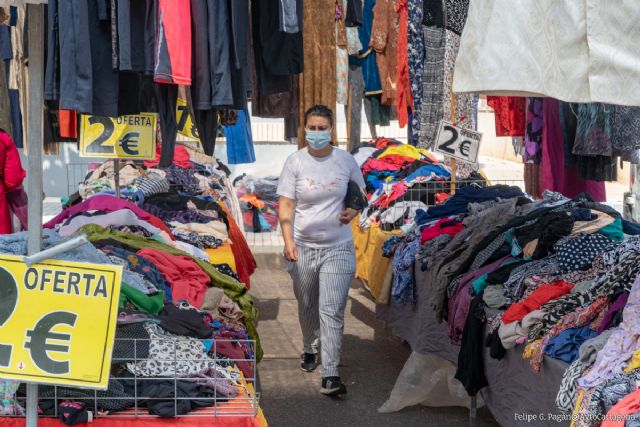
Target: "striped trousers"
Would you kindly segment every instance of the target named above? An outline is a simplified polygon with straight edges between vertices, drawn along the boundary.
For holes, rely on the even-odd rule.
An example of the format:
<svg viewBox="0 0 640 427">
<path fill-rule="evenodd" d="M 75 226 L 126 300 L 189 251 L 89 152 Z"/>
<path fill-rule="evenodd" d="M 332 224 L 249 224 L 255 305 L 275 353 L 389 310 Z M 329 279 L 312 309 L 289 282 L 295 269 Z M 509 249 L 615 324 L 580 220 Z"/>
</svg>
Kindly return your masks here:
<svg viewBox="0 0 640 427">
<path fill-rule="evenodd" d="M 339 376 L 339 368 L 342 339 L 344 330 L 344 314 L 350 285 L 354 277 L 356 265 L 354 243 L 350 241 L 335 247 L 318 249 L 298 246 L 298 262 L 285 261 L 285 268 L 292 277 L 295 296 L 298 302 L 299 320 L 303 336 L 304 352 L 316 354 L 321 349 L 322 377 Z"/>
</svg>

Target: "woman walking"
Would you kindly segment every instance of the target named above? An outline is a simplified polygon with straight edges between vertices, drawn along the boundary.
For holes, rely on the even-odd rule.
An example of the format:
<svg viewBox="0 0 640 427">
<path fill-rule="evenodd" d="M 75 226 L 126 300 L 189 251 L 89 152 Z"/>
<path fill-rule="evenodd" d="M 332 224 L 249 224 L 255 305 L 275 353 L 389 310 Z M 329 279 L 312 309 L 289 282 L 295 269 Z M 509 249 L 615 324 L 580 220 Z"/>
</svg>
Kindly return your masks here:
<svg viewBox="0 0 640 427">
<path fill-rule="evenodd" d="M 362 189 L 365 185 L 361 172 L 356 162 L 350 154 L 331 145 L 331 134 L 334 121 L 332 111 L 324 105 L 317 105 L 306 111 L 304 119 L 307 147 L 289 156 L 281 174 L 278 187 L 279 202 L 279 217 L 285 244 L 285 267 L 293 279 L 294 292 L 298 301 L 299 319 L 303 335 L 304 351 L 301 362 L 302 371 L 311 372 L 319 365 L 319 349 L 323 366 L 321 393 L 328 395 L 346 394 L 346 388 L 340 379 L 338 370 L 344 326 L 344 313 L 350 285 L 354 277 L 356 267 L 354 246 L 350 223 L 358 212 L 343 206 L 350 180 Z"/>
</svg>

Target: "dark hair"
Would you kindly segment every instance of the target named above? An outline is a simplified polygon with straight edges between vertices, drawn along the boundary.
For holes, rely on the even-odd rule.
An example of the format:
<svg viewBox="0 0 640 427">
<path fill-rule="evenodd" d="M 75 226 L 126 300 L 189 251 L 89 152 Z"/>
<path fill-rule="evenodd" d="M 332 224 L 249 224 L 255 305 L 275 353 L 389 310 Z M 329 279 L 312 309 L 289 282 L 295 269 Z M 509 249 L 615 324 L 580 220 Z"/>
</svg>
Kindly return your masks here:
<svg viewBox="0 0 640 427">
<path fill-rule="evenodd" d="M 325 105 L 317 104 L 312 107 L 305 112 L 304 117 L 304 125 L 306 126 L 308 119 L 308 117 L 312 116 L 323 117 L 329 121 L 331 126 L 333 126 L 333 111 Z"/>
</svg>

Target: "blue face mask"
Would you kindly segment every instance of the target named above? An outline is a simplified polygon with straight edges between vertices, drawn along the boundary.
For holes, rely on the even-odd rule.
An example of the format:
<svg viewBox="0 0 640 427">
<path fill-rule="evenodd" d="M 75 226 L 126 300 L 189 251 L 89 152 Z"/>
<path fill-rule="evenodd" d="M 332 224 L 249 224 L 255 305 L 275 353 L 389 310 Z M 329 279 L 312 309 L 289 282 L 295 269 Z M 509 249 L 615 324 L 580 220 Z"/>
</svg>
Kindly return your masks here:
<svg viewBox="0 0 640 427">
<path fill-rule="evenodd" d="M 325 148 L 330 144 L 331 140 L 331 131 L 329 130 L 317 131 L 305 130 L 305 138 L 308 144 L 312 149 L 317 150 L 321 150 Z"/>
</svg>

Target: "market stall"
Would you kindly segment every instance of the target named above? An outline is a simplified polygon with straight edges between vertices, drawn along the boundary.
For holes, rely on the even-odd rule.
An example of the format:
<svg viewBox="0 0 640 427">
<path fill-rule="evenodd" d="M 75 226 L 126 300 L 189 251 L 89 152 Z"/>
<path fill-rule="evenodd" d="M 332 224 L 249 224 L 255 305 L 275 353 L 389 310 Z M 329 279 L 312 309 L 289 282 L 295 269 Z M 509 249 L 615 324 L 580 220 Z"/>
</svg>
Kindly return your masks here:
<svg viewBox="0 0 640 427">
<path fill-rule="evenodd" d="M 122 166 L 118 182 L 114 180 L 113 160 L 94 165 L 64 210 L 45 225 L 44 246 L 51 247 L 74 235 L 86 235 L 90 243 L 64 254 L 63 259 L 121 265 L 124 271 L 109 388 L 104 391 L 85 391 L 69 388 L 40 386 L 38 398 L 41 415 L 66 418 L 68 401 L 74 401 L 73 416 L 78 420 L 94 417 L 118 418 L 118 422 L 151 416 L 170 417 L 195 415 L 187 424 L 199 419 L 220 420 L 221 425 L 264 425 L 256 389 L 256 364 L 263 354 L 255 327 L 257 311 L 248 292 L 248 278 L 255 267 L 255 262 L 232 213 L 239 210 L 228 176 L 215 167 L 217 160 L 179 145 L 175 150 L 187 156 L 167 169 L 158 169 L 155 162 L 130 162 Z M 22 415 L 24 390 L 17 388 L 10 394 L 13 383 L 5 382 L 7 405 L 3 406 L 4 415 Z M 20 255 L 26 254 L 26 233 L 19 233 L 0 237 L 2 252 Z M 114 186 L 119 186 L 122 198 L 113 196 Z"/>
<path fill-rule="evenodd" d="M 3 397 L 0 413 L 4 423 L 34 426 L 40 416 L 42 423 L 72 424 L 87 422 L 130 425 L 137 422 L 166 424 L 169 417 L 174 425 L 198 425 L 202 423 L 230 426 L 266 425 L 259 404 L 256 365 L 263 355 L 256 327 L 257 311 L 247 290 L 256 265 L 238 222 L 242 214 L 225 166 L 204 152 L 212 152 L 216 134 L 206 132 L 220 122 L 229 128 L 228 141 L 236 141 L 234 161 L 250 161 L 250 137 L 246 138 L 246 81 L 236 87 L 232 97 L 190 110 L 192 118 L 202 127 L 198 146 L 176 144 L 179 112 L 175 107 L 180 85 L 191 86 L 192 57 L 176 54 L 177 28 L 192 29 L 190 2 L 140 2 L 135 5 L 122 2 L 91 2 L 74 5 L 64 2 L 11 2 L 0 4 L 0 39 L 4 56 L 0 97 L 10 96 L 11 128 L 3 121 L 10 143 L 28 148 L 29 232 L 1 235 L 4 273 L 8 262 L 37 264 L 47 259 L 56 266 L 75 265 L 116 266 L 123 276 L 115 297 L 115 340 L 104 344 L 112 364 L 105 367 L 109 382 L 87 389 L 60 385 L 63 379 L 43 381 L 49 385 L 3 379 L 0 383 Z M 42 225 L 42 150 L 52 153 L 64 141 L 78 142 L 82 156 L 112 159 L 91 164 L 85 178 L 57 216 Z M 36 343 L 36 332 L 30 331 L 24 348 L 45 348 L 50 352 L 70 352 L 63 344 L 72 336 L 50 331 L 57 326 L 51 323 L 45 341 Z M 27 368 L 24 361 L 7 363 L 7 345 L 2 345 L 3 366 L 13 378 L 29 378 L 18 372 Z M 66 294 L 90 296 L 89 281 L 83 290 L 74 275 L 66 284 Z M 159 52 L 153 37 L 145 46 L 144 33 L 170 40 L 171 50 Z M 248 19 L 248 2 L 234 11 L 239 26 Z M 234 119 L 214 108 L 223 105 L 240 112 Z M 19 328 L 11 320 L 11 311 L 3 316 L 4 328 Z M 62 292 L 61 276 L 57 275 L 51 292 Z M 100 281 L 92 296 L 108 295 Z M 246 39 L 234 45 L 246 54 Z M 145 63 L 141 51 L 146 49 L 152 61 Z M 230 95 L 231 83 L 219 90 Z M 203 53 L 201 45 L 193 51 L 194 57 Z M 235 67 L 246 73 L 243 60 Z M 102 334 L 102 325 L 95 325 L 95 333 Z M 48 280 L 43 277 L 42 292 Z M 44 6 L 24 3 L 49 3 Z"/>
</svg>

